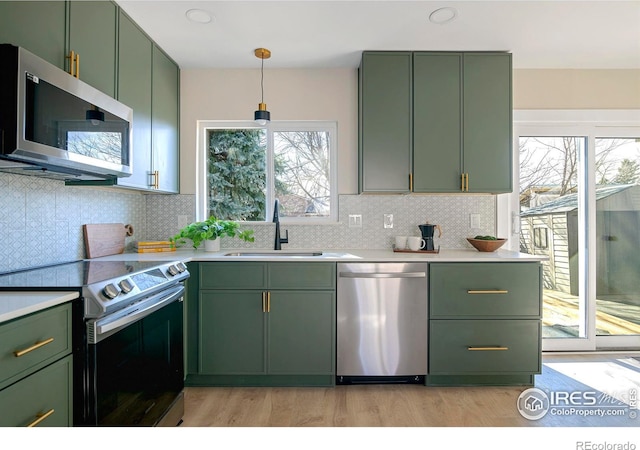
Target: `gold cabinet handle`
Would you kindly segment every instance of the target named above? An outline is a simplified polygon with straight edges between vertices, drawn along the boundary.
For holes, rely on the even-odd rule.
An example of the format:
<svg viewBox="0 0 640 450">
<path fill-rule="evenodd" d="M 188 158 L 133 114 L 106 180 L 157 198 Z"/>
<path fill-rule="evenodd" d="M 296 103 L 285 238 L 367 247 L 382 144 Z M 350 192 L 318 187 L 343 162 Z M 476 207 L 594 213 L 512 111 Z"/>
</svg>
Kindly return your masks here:
<svg viewBox="0 0 640 450">
<path fill-rule="evenodd" d="M 270 304 L 271 296 L 270 292 L 267 292 L 267 313 L 271 312 L 270 311 Z"/>
<path fill-rule="evenodd" d="M 27 348 L 22 350 L 14 351 L 14 355 L 17 357 L 20 357 L 35 350 L 53 342 L 55 338 L 51 337 L 43 341 L 37 342 L 33 345 Z"/>
<path fill-rule="evenodd" d="M 468 290 L 467 293 L 470 294 L 508 294 L 508 290 Z"/>
<path fill-rule="evenodd" d="M 55 411 L 54 409 L 51 409 L 45 413 L 36 415 L 36 419 L 34 421 L 27 425 L 27 427 L 35 427 L 47 418 L 52 415 Z"/>
<path fill-rule="evenodd" d="M 467 193 L 469 190 L 469 175 L 467 172 L 465 175 L 465 184 L 466 188 L 465 189 Z"/>
<path fill-rule="evenodd" d="M 409 175 L 409 191 L 412 192 L 413 192 L 413 175 L 411 172 Z"/>
<path fill-rule="evenodd" d="M 264 292 L 262 292 L 262 311 L 263 313 L 266 312 L 266 293 Z"/>
<path fill-rule="evenodd" d="M 461 175 L 461 191 L 464 192 L 465 190 L 465 175 L 463 172 Z"/>
<path fill-rule="evenodd" d="M 69 69 L 68 73 L 73 76 L 75 76 L 74 74 L 74 70 L 76 63 L 75 64 L 76 57 L 75 53 L 72 49 L 69 53 L 70 54 L 64 58 L 69 59 Z"/>
<path fill-rule="evenodd" d="M 498 346 L 468 346 L 468 351 L 504 351 L 508 350 L 508 347 Z"/>
<path fill-rule="evenodd" d="M 157 171 L 154 171 L 150 174 L 153 178 L 153 182 L 151 183 L 151 187 L 153 187 L 155 189 L 159 189 L 159 171 L 155 170 Z"/>
<path fill-rule="evenodd" d="M 76 54 L 75 62 L 76 66 L 76 70 L 75 77 L 79 79 L 80 61 L 80 55 L 78 54 Z"/>
</svg>

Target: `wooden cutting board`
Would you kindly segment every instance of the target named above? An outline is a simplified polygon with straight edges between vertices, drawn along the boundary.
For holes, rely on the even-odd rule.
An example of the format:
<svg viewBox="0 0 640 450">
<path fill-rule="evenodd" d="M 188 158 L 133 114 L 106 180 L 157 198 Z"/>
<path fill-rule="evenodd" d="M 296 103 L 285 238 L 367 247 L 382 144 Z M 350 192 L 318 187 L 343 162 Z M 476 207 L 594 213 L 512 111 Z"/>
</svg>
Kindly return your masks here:
<svg viewBox="0 0 640 450">
<path fill-rule="evenodd" d="M 87 258 L 94 258 L 104 256 L 119 254 L 124 253 L 126 231 L 124 223 L 110 223 L 108 224 L 87 224 L 83 225 L 84 239 Z"/>
</svg>

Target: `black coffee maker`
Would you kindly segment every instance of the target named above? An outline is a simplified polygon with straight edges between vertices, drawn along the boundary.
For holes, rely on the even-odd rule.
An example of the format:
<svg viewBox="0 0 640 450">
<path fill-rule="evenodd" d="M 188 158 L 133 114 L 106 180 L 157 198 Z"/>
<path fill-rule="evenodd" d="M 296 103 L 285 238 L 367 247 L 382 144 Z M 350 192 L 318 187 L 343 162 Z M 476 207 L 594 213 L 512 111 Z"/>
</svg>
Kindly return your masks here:
<svg viewBox="0 0 640 450">
<path fill-rule="evenodd" d="M 438 238 L 442 237 L 442 233 L 440 225 L 425 223 L 418 226 L 421 232 L 422 238 L 426 244 L 420 249 L 427 251 L 435 251 L 434 243 L 434 239 L 435 230 L 438 229 Z"/>
</svg>

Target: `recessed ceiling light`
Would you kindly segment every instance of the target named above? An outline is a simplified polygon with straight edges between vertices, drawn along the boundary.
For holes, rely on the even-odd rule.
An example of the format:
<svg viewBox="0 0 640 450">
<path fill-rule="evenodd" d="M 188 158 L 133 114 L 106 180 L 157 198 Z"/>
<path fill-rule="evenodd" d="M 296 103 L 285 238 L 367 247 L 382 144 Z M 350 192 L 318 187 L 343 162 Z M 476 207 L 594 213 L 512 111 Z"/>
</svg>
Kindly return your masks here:
<svg viewBox="0 0 640 450">
<path fill-rule="evenodd" d="M 429 17 L 430 22 L 437 24 L 445 24 L 450 22 L 454 20 L 457 16 L 457 10 L 452 7 L 442 7 L 431 12 Z"/>
<path fill-rule="evenodd" d="M 186 11 L 185 16 L 192 22 L 204 24 L 208 23 L 212 21 L 212 17 L 210 13 L 204 10 L 198 9 L 191 9 Z"/>
</svg>

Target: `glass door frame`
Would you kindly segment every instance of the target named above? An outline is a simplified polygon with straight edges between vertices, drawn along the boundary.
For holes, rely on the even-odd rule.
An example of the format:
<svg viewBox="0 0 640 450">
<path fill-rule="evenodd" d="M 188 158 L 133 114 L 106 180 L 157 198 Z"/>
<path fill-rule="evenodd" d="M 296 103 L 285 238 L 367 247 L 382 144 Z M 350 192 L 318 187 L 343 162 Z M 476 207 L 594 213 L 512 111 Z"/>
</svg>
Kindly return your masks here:
<svg viewBox="0 0 640 450">
<path fill-rule="evenodd" d="M 580 315 L 585 338 L 543 338 L 542 351 L 593 351 L 597 350 L 631 348 L 640 349 L 640 336 L 596 336 L 596 304 L 595 300 L 596 286 L 596 239 L 595 170 L 591 170 L 595 157 L 595 138 L 618 137 L 640 137 L 640 110 L 513 110 L 513 117 L 513 193 L 497 195 L 497 231 L 499 235 L 510 236 L 508 248 L 519 252 L 520 219 L 519 192 L 519 136 L 569 136 L 586 138 L 586 150 L 580 158 L 587 157 L 586 174 L 582 163 L 578 171 L 579 187 L 578 203 L 579 219 L 579 248 L 583 250 L 579 254 L 579 295 L 581 299 Z"/>
</svg>

